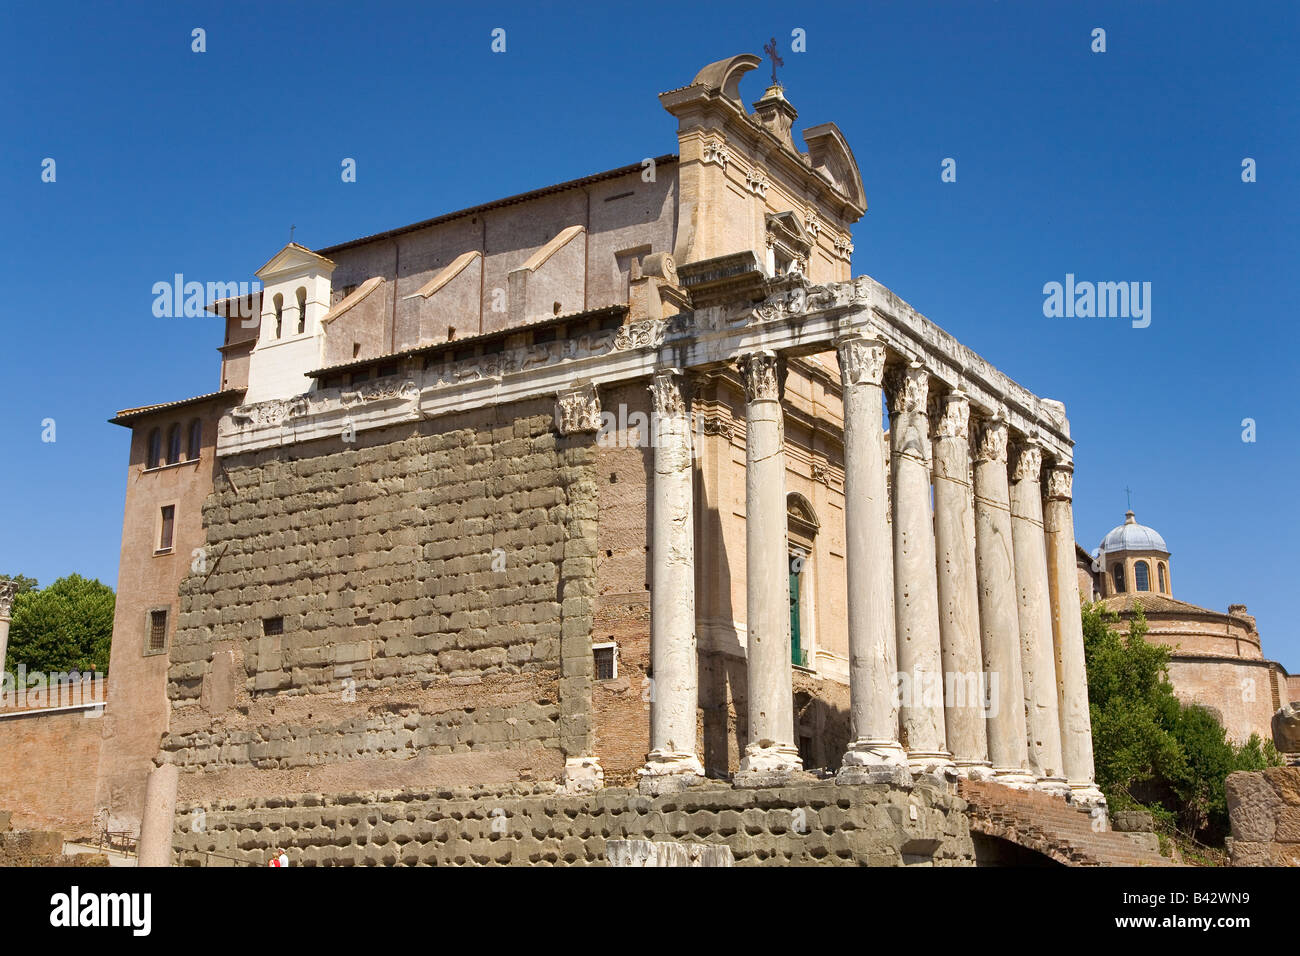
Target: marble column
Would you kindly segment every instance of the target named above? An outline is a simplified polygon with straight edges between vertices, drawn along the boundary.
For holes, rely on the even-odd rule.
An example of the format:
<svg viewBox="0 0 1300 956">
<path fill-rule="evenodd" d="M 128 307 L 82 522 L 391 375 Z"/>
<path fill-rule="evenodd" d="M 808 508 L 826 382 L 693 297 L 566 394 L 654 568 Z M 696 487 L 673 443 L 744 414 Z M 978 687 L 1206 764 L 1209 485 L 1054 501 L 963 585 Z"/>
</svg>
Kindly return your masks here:
<svg viewBox="0 0 1300 956">
<path fill-rule="evenodd" d="M 644 785 L 654 790 L 669 782 L 658 778 L 672 777 L 678 785 L 704 773 L 696 752 L 698 691 L 694 587 L 693 466 L 690 423 L 684 377 L 679 368 L 656 372 L 650 386 L 653 405 L 652 429 L 654 466 L 651 536 L 651 611 L 650 632 L 653 685 L 650 725 L 650 753 L 642 772 Z"/>
<path fill-rule="evenodd" d="M 746 487 L 747 687 L 748 739 L 735 780 L 738 785 L 764 786 L 802 768 L 794 736 L 789 589 L 789 573 L 783 415 L 780 400 L 784 377 L 778 356 L 770 350 L 761 350 L 742 355 L 738 362 L 746 393 Z"/>
<path fill-rule="evenodd" d="M 1104 805 L 1104 796 L 1096 786 L 1080 606 L 1075 539 L 1072 512 L 1072 464 L 1057 462 L 1048 469 L 1044 505 L 1044 520 L 1061 732 L 1063 770 L 1069 784 L 1072 802 L 1092 806 Z"/>
<path fill-rule="evenodd" d="M 897 654 L 893 600 L 893 558 L 888 514 L 887 464 L 883 438 L 882 380 L 887 349 L 880 341 L 855 335 L 838 342 L 838 358 L 843 388 L 847 605 L 851 707 L 851 739 L 837 778 L 844 783 L 883 782 L 906 784 L 911 780 L 904 752 L 898 740 Z"/>
<path fill-rule="evenodd" d="M 913 773 L 932 773 L 953 765 L 946 748 L 934 530 L 931 505 L 929 428 L 927 411 L 928 373 L 920 363 L 890 370 L 890 432 L 893 479 L 892 494 L 895 608 L 901 736 Z"/>
<path fill-rule="evenodd" d="M 138 847 L 138 867 L 167 867 L 172 865 L 172 845 L 178 784 L 178 768 L 173 764 L 167 763 L 154 768 L 147 777 L 142 819 Z"/>
<path fill-rule="evenodd" d="M 933 492 L 935 516 L 936 563 L 941 653 L 944 677 L 944 712 L 947 744 L 960 775 L 985 780 L 993 776 L 988 755 L 985 722 L 986 687 L 981 652 L 970 449 L 968 431 L 970 407 L 968 398 L 958 390 L 936 399 L 932 413 L 933 441 Z"/>
<path fill-rule="evenodd" d="M 1010 493 L 1012 535 L 1017 593 L 1029 764 L 1043 790 L 1064 794 L 1069 792 L 1062 768 L 1060 725 L 1044 530 L 1042 521 L 1041 478 L 1042 452 L 1040 446 L 1030 440 L 1017 443 L 1013 448 Z"/>
<path fill-rule="evenodd" d="M 1027 732 L 1022 693 L 1023 684 L 1017 594 L 1007 471 L 1007 424 L 1001 415 L 980 422 L 975 436 L 974 493 L 976 562 L 982 659 L 989 686 L 989 707 L 985 720 L 989 755 L 997 781 L 1016 788 L 1034 786 L 1036 779 L 1028 769 Z"/>
<path fill-rule="evenodd" d="M 2 580 L 0 584 L 0 673 L 4 673 L 5 658 L 7 650 L 7 642 L 11 619 L 12 603 L 17 590 L 17 583 L 9 580 Z"/>
</svg>

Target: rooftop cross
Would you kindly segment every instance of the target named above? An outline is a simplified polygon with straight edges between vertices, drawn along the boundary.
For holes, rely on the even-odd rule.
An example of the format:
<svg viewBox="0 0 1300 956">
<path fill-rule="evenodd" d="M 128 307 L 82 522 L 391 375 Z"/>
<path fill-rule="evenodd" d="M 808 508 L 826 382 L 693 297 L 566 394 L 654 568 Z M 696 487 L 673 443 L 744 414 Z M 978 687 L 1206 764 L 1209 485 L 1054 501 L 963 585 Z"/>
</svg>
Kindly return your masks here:
<svg viewBox="0 0 1300 956">
<path fill-rule="evenodd" d="M 772 61 L 772 86 L 779 86 L 776 73 L 777 66 L 784 66 L 784 61 L 779 55 L 775 38 L 776 37 L 772 37 L 769 42 L 762 47 L 764 51 Z"/>
<path fill-rule="evenodd" d="M 1131 489 L 1126 485 L 1126 492 L 1128 504 L 1128 510 L 1131 510 Z"/>
</svg>

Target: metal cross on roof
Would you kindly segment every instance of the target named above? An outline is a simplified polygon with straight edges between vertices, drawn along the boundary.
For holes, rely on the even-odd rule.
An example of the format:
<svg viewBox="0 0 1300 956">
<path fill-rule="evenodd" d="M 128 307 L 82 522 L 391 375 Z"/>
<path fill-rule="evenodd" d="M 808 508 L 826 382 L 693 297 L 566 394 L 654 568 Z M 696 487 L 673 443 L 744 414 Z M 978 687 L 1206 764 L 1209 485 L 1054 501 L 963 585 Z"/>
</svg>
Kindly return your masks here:
<svg viewBox="0 0 1300 956">
<path fill-rule="evenodd" d="M 775 38 L 776 37 L 772 37 L 769 42 L 762 47 L 764 51 L 772 61 L 772 72 L 771 77 L 773 86 L 779 85 L 777 80 L 776 67 L 784 65 L 784 61 L 779 55 Z"/>
<path fill-rule="evenodd" d="M 1128 503 L 1128 510 L 1132 510 L 1131 507 L 1131 489 L 1126 486 L 1126 491 Z"/>
</svg>

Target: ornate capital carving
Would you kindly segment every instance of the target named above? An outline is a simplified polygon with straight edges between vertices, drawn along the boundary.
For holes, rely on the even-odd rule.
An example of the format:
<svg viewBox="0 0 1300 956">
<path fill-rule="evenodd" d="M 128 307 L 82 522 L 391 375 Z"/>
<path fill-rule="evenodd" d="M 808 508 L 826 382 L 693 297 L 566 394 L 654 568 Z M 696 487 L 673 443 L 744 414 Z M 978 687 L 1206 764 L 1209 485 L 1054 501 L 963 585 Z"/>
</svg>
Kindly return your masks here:
<svg viewBox="0 0 1300 956">
<path fill-rule="evenodd" d="M 648 347 L 657 347 L 662 344 L 664 331 L 664 322 L 656 320 L 646 320 L 621 326 L 618 330 L 613 343 L 613 350 L 625 350 Z"/>
<path fill-rule="evenodd" d="M 882 382 L 887 355 L 886 347 L 877 340 L 855 335 L 841 339 L 836 347 L 840 366 L 842 384 L 846 388 L 851 385 L 864 384 L 880 386 Z"/>
<path fill-rule="evenodd" d="M 688 398 L 685 378 L 681 370 L 673 368 L 658 371 L 653 376 L 648 389 L 651 393 L 654 413 L 661 417 L 685 417 L 687 412 Z"/>
<path fill-rule="evenodd" d="M 964 439 L 968 437 L 970 406 L 969 400 L 963 392 L 955 391 L 937 398 L 931 411 L 934 438 L 943 438 L 954 437 Z"/>
<path fill-rule="evenodd" d="M 1048 499 L 1070 501 L 1072 500 L 1072 485 L 1073 467 L 1069 465 L 1056 463 L 1048 467 L 1045 495 Z"/>
<path fill-rule="evenodd" d="M 1015 442 L 1012 448 L 1012 459 L 1011 466 L 1012 480 L 1017 482 L 1026 480 L 1039 481 L 1041 476 L 1042 464 L 1042 448 L 1031 439 Z"/>
<path fill-rule="evenodd" d="M 0 580 L 0 618 L 8 618 L 11 616 L 12 603 L 17 592 L 18 586 L 16 582 L 9 580 Z"/>
<path fill-rule="evenodd" d="M 907 366 L 897 366 L 888 370 L 885 376 L 885 387 L 889 400 L 890 413 L 895 416 L 906 413 L 919 413 L 923 415 L 927 413 L 929 375 L 922 363 L 914 362 Z"/>
<path fill-rule="evenodd" d="M 595 384 L 590 383 L 557 392 L 556 423 L 561 435 L 567 435 L 585 432 L 596 432 L 600 425 L 600 404 Z"/>
<path fill-rule="evenodd" d="M 780 401 L 782 380 L 779 358 L 775 352 L 768 350 L 759 350 L 740 356 L 737 361 L 738 367 L 744 383 L 747 401 L 751 402 L 764 401 Z"/>
<path fill-rule="evenodd" d="M 1005 464 L 1007 460 L 1008 438 L 1008 427 L 1006 421 L 1000 416 L 980 422 L 976 430 L 975 457 L 976 462 L 992 462 Z"/>
<path fill-rule="evenodd" d="M 704 141 L 703 148 L 703 156 L 702 160 L 704 164 L 715 163 L 725 169 L 730 158 L 727 144 L 719 138 L 711 137 Z"/>
</svg>

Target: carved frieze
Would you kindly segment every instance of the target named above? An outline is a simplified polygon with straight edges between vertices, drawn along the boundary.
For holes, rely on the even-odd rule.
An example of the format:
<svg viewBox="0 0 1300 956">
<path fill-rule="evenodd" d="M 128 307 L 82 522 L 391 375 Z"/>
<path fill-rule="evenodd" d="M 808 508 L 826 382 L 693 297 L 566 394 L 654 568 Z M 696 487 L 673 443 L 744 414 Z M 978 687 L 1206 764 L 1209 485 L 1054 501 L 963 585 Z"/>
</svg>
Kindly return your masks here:
<svg viewBox="0 0 1300 956">
<path fill-rule="evenodd" d="M 733 429 L 731 423 L 725 419 L 715 416 L 710 416 L 703 419 L 702 428 L 703 434 L 707 435 L 716 435 L 731 439 L 733 436 Z"/>
<path fill-rule="evenodd" d="M 619 328 L 612 347 L 615 351 L 641 348 L 658 347 L 663 342 L 664 323 L 656 320 L 648 320 L 640 322 L 628 324 Z"/>
<path fill-rule="evenodd" d="M 591 382 L 558 392 L 555 416 L 557 427 L 562 435 L 568 435 L 586 432 L 596 432 L 600 426 L 600 405 L 596 386 Z"/>
</svg>

